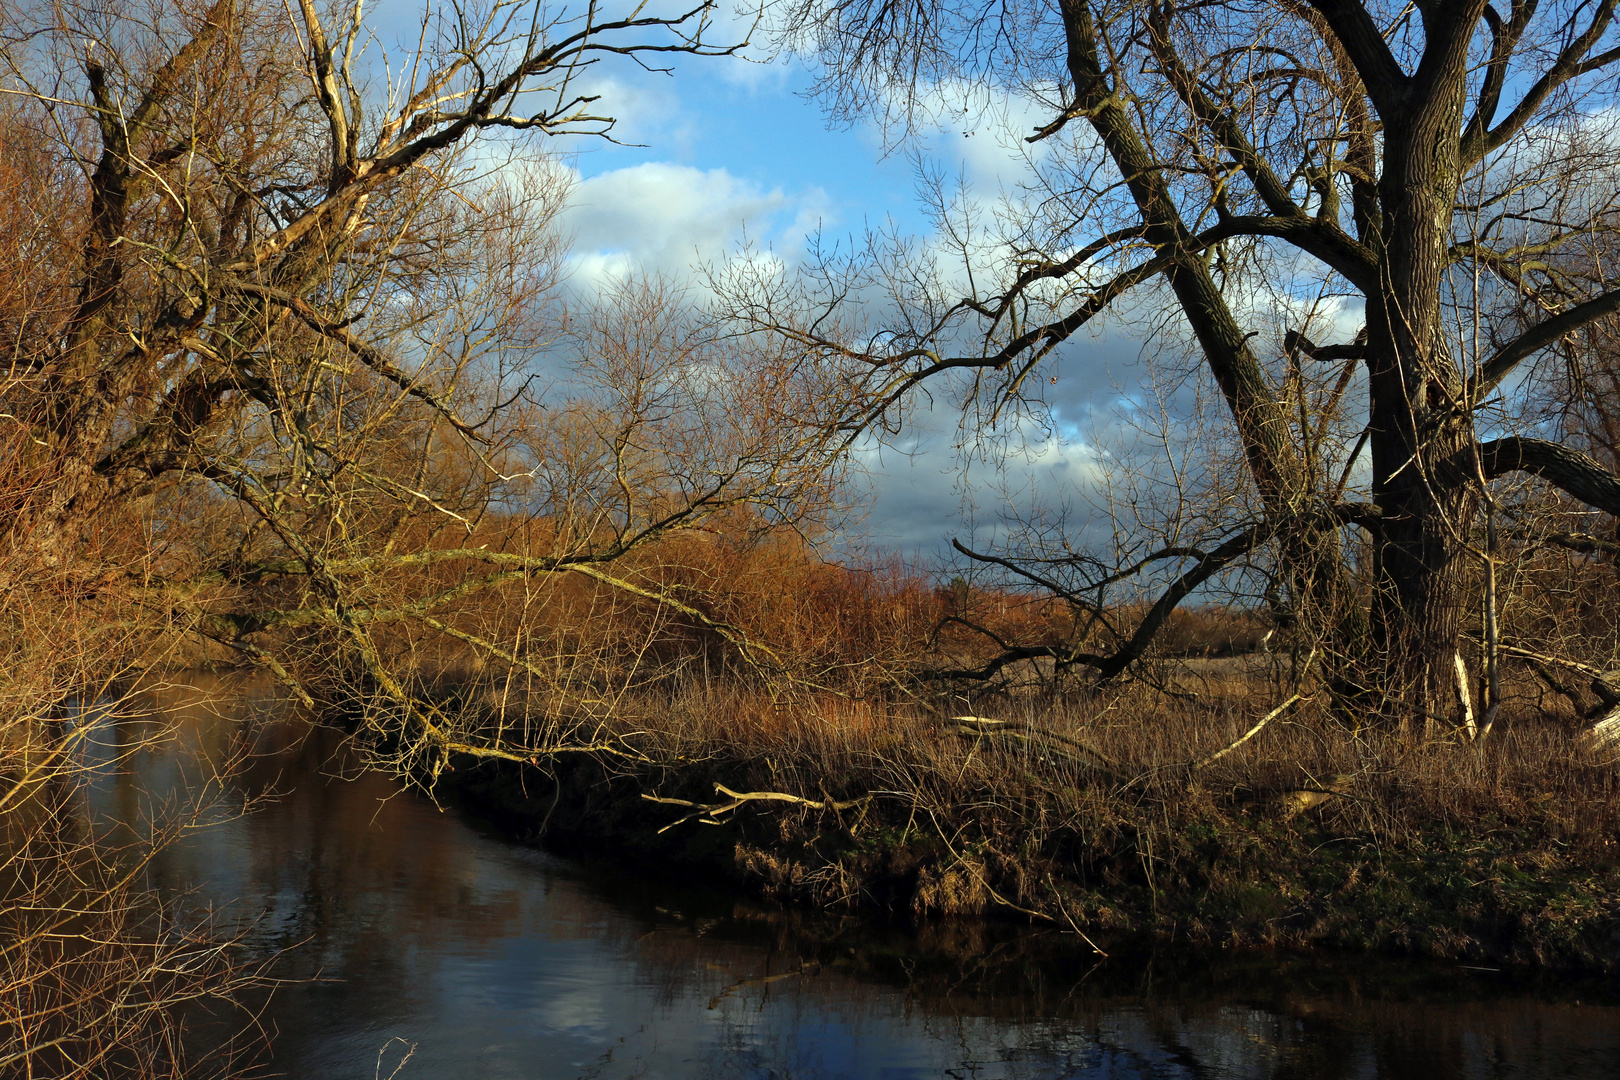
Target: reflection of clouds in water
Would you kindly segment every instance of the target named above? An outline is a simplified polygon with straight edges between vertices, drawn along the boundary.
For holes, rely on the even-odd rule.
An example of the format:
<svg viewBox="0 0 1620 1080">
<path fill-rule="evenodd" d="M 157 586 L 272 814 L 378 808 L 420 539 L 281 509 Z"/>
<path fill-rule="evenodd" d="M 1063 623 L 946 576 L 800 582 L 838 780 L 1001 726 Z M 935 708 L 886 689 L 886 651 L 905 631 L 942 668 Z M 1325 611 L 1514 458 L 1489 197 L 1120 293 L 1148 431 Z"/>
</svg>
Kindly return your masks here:
<svg viewBox="0 0 1620 1080">
<path fill-rule="evenodd" d="M 606 993 L 597 980 L 589 980 L 599 984 L 591 986 L 578 985 L 560 991 L 556 984 L 562 982 L 581 984 L 587 981 L 587 973 L 581 972 L 572 979 L 562 980 L 552 979 L 546 980 L 551 994 L 535 1011 L 534 1017 L 541 1025 L 575 1037 L 600 1042 L 609 1037 L 611 1008 L 605 999 Z"/>
<path fill-rule="evenodd" d="M 1194 1065 L 1211 1075 L 1229 1077 L 1268 1077 L 1275 1064 L 1280 1044 L 1277 1018 L 1240 1008 L 1218 1008 L 1206 1016 L 1186 1016 L 1141 1010 L 1121 1010 L 1098 1027 L 1099 1041 L 1109 1055 L 1136 1062 L 1152 1074 L 1189 1074 Z"/>
<path fill-rule="evenodd" d="M 537 923 L 595 934 L 595 940 L 548 941 L 524 935 L 508 941 L 487 963 L 450 963 L 437 975 L 427 1008 L 446 1027 L 477 1044 L 481 1064 L 477 1073 L 456 1071 L 468 1065 L 423 1042 L 416 1061 L 426 1075 L 509 1075 L 506 1054 L 541 1063 L 540 1076 L 734 1077 L 936 1077 L 966 1065 L 980 1078 L 1068 1076 L 1088 1051 L 1071 1053 L 1073 1040 L 1056 1030 L 1006 1031 L 992 1020 L 931 1017 L 898 991 L 869 988 L 825 997 L 826 978 L 799 977 L 766 985 L 753 981 L 771 962 L 753 950 L 717 942 L 706 961 L 678 956 L 709 948 L 682 926 L 651 934 L 628 918 L 598 916 L 585 925 L 569 917 L 576 905 L 600 905 L 577 882 L 553 879 Z M 641 944 L 662 937 L 654 954 L 667 960 L 635 956 Z"/>
</svg>

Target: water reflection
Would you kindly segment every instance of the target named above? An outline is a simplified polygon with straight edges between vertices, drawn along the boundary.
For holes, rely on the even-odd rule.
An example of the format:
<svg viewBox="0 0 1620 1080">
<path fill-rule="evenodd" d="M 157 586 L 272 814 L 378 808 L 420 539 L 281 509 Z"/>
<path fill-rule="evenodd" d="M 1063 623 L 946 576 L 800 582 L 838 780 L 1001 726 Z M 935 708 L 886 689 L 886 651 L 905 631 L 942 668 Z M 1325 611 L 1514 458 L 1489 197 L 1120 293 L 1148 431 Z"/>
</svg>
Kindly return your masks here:
<svg viewBox="0 0 1620 1080">
<path fill-rule="evenodd" d="M 265 1017 L 279 1031 L 272 1071 L 299 1078 L 387 1077 L 414 1046 L 398 1075 L 440 1078 L 571 1077 L 860 1077 L 1449 1078 L 1610 1077 L 1620 1075 L 1620 1013 L 1599 985 L 1526 985 L 1458 967 L 1268 955 L 1121 957 L 1097 964 L 1067 938 L 975 923 L 935 925 L 913 934 L 855 918 L 773 910 L 712 893 L 588 871 L 494 837 L 377 776 L 346 770 L 333 733 L 303 727 L 262 690 L 201 679 L 150 693 L 173 738 L 133 752 L 131 767 L 98 783 L 90 796 L 102 814 L 135 821 L 254 751 L 222 788 L 211 825 L 164 851 L 151 867 L 157 883 L 203 904 L 258 917 L 249 940 L 262 953 L 290 947 L 277 971 L 300 982 L 276 993 Z M 234 812 L 263 792 L 280 793 L 254 813 Z"/>
</svg>

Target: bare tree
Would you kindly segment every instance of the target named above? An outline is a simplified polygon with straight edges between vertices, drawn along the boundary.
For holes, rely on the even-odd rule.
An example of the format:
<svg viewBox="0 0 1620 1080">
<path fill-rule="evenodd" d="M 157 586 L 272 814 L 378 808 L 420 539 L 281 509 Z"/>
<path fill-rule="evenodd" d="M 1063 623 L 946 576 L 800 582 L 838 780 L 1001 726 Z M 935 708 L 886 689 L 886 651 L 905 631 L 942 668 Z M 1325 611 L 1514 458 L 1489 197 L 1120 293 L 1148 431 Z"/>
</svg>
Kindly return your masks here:
<svg viewBox="0 0 1620 1080">
<path fill-rule="evenodd" d="M 972 216 L 959 212 L 941 238 L 974 272 L 941 278 L 899 252 L 830 275 L 816 297 L 756 290 L 739 313 L 866 369 L 867 408 L 851 424 L 871 424 L 922 383 L 965 370 L 998 412 L 1077 332 L 1116 311 L 1163 299 L 1177 316 L 1160 327 L 1195 344 L 1224 400 L 1280 563 L 1289 607 L 1328 640 L 1328 668 L 1348 712 L 1407 719 L 1459 717 L 1458 645 L 1465 614 L 1476 609 L 1467 571 L 1482 547 L 1471 534 L 1492 480 L 1527 472 L 1602 510 L 1620 510 L 1620 480 L 1580 450 L 1515 430 L 1503 389 L 1563 338 L 1620 308 L 1620 299 L 1595 254 L 1615 225 L 1611 72 L 1620 55 L 1613 3 L 1379 3 L 1326 0 L 1196 4 L 1091 0 L 965 6 L 857 0 L 806 0 L 791 5 L 785 32 L 823 60 L 822 89 L 836 117 L 875 116 L 905 134 L 962 85 L 1032 103 L 1051 118 L 1029 136 L 1030 181 L 999 232 L 966 240 Z M 839 334 L 829 312 L 874 283 L 887 284 L 904 317 L 887 333 L 864 339 Z M 1318 297 L 1342 297 L 1363 324 L 1330 341 L 1307 315 Z M 1370 601 L 1357 599 L 1354 562 L 1339 533 L 1350 522 L 1368 533 Z M 1361 450 L 1370 448 L 1369 500 L 1349 498 L 1361 484 Z"/>
<path fill-rule="evenodd" d="M 205 6 L 181 2 L 132 13 L 115 4 L 43 5 L 7 15 L 5 137 L 28 152 L 8 239 L 24 257 L 0 325 L 10 362 L 0 392 L 9 467 L 26 479 L 0 505 L 8 588 L 118 598 L 265 667 L 308 701 L 322 687 L 351 697 L 407 763 L 441 763 L 453 750 L 521 758 L 572 749 L 625 751 L 597 732 L 615 678 L 621 690 L 648 641 L 617 643 L 613 657 L 569 639 L 548 603 L 574 582 L 605 606 L 646 605 L 705 627 L 765 664 L 754 644 L 632 553 L 743 510 L 761 527 L 789 524 L 825 509 L 838 486 L 840 383 L 813 355 L 716 334 L 695 307 L 667 285 L 631 282 L 595 301 L 566 302 L 558 286 L 565 246 L 552 221 L 567 195 L 567 172 L 540 152 L 549 136 L 610 133 L 613 121 L 576 87 L 580 72 L 602 57 L 714 56 L 706 5 L 667 16 L 505 2 L 427 9 L 414 49 L 381 57 L 360 8 L 225 0 Z M 487 708 L 455 710 L 434 702 L 435 666 L 457 651 L 502 681 L 501 703 L 533 705 L 546 725 L 491 726 Z M 547 713 L 561 699 L 581 709 Z"/>
<path fill-rule="evenodd" d="M 71 191 L 87 203 L 73 251 L 38 252 L 79 264 L 71 309 L 33 313 L 58 320 L 18 345 L 7 386 L 10 419 L 53 456 L 52 494 L 27 524 L 31 542 L 55 559 L 69 559 L 77 528 L 104 503 L 148 488 L 192 464 L 190 450 L 251 406 L 282 408 L 255 361 L 326 348 L 434 410 L 462 437 L 475 438 L 476 419 L 462 419 L 449 402 L 467 357 L 400 354 L 385 347 L 410 325 L 389 310 L 402 302 L 426 303 L 430 287 L 449 288 L 462 266 L 433 263 L 450 239 L 467 249 L 484 216 L 470 200 L 458 221 L 474 142 L 499 155 L 490 134 L 539 135 L 605 130 L 612 123 L 571 88 L 576 72 L 602 54 L 717 53 L 703 42 L 706 7 L 674 17 L 601 18 L 594 7 L 577 14 L 510 2 L 424 14 L 421 49 L 388 76 L 386 101 L 375 100 L 359 67 L 369 32 L 358 6 L 331 20 L 307 2 L 294 21 L 278 6 L 222 0 L 205 8 L 155 8 L 143 21 L 113 6 L 56 6 L 22 12 L 8 31 L 9 92 L 57 135 L 51 148 L 61 167 L 83 169 Z"/>
</svg>

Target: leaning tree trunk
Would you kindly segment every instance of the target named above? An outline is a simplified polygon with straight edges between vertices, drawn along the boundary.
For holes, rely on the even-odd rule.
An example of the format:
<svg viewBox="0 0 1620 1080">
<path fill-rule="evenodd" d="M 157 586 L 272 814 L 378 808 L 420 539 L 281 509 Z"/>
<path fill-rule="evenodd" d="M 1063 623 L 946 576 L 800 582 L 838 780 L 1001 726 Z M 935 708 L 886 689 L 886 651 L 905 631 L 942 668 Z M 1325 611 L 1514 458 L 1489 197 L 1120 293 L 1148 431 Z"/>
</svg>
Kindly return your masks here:
<svg viewBox="0 0 1620 1080">
<path fill-rule="evenodd" d="M 1273 525 L 1292 606 L 1301 622 L 1314 628 L 1327 652 L 1337 660 L 1360 653 L 1365 623 L 1353 606 L 1354 586 L 1340 542 L 1339 524 L 1312 489 L 1310 469 L 1293 435 L 1289 411 L 1268 379 L 1248 333 L 1241 327 L 1180 211 L 1163 163 L 1138 129 L 1127 94 L 1118 92 L 1122 73 L 1101 42 L 1092 4 L 1080 0 L 1065 0 L 1060 6 L 1068 48 L 1067 61 L 1077 109 L 1082 110 L 1120 173 L 1141 217 L 1143 239 L 1166 258 L 1163 274 L 1200 345 L 1233 419 L 1254 483 Z M 1183 92 L 1193 95 L 1191 75 L 1181 70 L 1162 20 L 1153 27 L 1158 60 L 1179 72 Z"/>
</svg>

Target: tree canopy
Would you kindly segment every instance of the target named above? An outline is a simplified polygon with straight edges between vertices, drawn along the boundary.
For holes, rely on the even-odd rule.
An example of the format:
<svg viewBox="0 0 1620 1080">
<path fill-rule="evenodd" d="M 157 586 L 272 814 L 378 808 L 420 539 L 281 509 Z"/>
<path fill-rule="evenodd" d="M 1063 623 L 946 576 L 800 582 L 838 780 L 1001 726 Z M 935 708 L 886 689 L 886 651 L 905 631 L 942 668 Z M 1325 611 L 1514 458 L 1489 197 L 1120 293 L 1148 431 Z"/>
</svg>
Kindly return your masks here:
<svg viewBox="0 0 1620 1080">
<path fill-rule="evenodd" d="M 950 87 L 975 87 L 1031 105 L 1045 118 L 1029 135 L 1027 185 L 1001 207 L 999 229 L 985 242 L 942 231 L 969 272 L 933 277 L 908 253 L 877 253 L 819 290 L 743 292 L 737 310 L 753 323 L 865 366 L 866 421 L 884 414 L 925 382 L 965 369 L 994 403 L 1008 402 L 1083 329 L 1132 304 L 1167 302 L 1224 399 L 1293 609 L 1322 639 L 1342 704 L 1400 720 L 1459 717 L 1459 634 L 1474 597 L 1466 578 L 1486 542 L 1474 535 L 1496 477 L 1526 472 L 1603 511 L 1620 513 L 1620 482 L 1579 445 L 1562 445 L 1504 394 L 1538 361 L 1580 359 L 1582 332 L 1620 309 L 1613 277 L 1616 216 L 1614 78 L 1620 47 L 1613 2 L 1413 3 L 1267 0 L 896 3 L 891 0 L 801 0 L 788 6 L 786 38 L 820 59 L 820 90 L 835 118 L 877 117 L 903 137 Z M 849 305 L 859 279 L 892 283 L 893 331 L 860 341 L 839 336 L 830 312 Z M 1365 531 L 1371 557 L 1360 567 L 1342 535 L 1349 523 Z M 1216 564 L 1253 550 L 1235 536 Z M 1194 572 L 1212 571 L 1213 552 L 1196 552 Z M 1353 328 L 1322 317 L 1329 310 L 1351 313 Z"/>
</svg>

